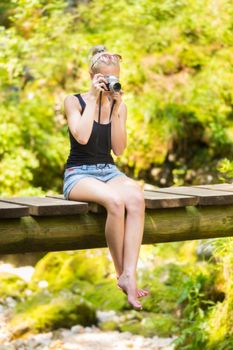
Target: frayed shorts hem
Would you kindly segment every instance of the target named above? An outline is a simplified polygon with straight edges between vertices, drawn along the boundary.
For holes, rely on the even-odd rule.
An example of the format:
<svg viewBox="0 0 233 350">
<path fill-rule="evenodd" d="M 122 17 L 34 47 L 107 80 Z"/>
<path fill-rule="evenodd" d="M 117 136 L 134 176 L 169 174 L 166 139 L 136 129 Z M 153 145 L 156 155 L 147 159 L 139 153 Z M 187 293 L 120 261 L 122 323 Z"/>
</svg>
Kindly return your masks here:
<svg viewBox="0 0 233 350">
<path fill-rule="evenodd" d="M 120 176 L 127 176 L 117 168 L 116 165 L 110 164 L 109 163 L 106 170 L 101 170 L 102 168 L 97 166 L 97 167 L 92 166 L 94 165 L 87 165 L 74 167 L 66 169 L 64 176 L 63 190 L 63 194 L 65 199 L 68 200 L 70 192 L 75 185 L 83 178 L 92 177 L 104 182 L 106 182 L 115 177 Z"/>
<path fill-rule="evenodd" d="M 68 199 L 70 192 L 73 188 L 81 179 L 89 177 L 94 178 L 96 178 L 90 175 L 86 175 L 84 176 L 83 176 L 73 181 L 70 185 L 70 186 L 67 187 L 65 191 L 63 191 L 63 192 L 64 197 L 67 201 L 69 198 Z M 119 176 L 127 176 L 124 174 L 116 174 L 118 175 L 114 175 L 111 179 L 116 177 Z M 109 178 L 108 181 L 110 180 Z M 104 182 L 106 182 L 105 180 Z"/>
</svg>

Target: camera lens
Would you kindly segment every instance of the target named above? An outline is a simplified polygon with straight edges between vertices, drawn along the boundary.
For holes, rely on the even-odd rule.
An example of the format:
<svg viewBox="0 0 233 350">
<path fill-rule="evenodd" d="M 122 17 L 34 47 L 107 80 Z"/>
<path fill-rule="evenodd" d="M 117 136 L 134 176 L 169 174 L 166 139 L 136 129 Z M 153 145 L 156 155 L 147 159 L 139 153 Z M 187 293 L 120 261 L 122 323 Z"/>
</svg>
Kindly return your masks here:
<svg viewBox="0 0 233 350">
<path fill-rule="evenodd" d="M 113 90 L 118 92 L 119 91 L 121 90 L 121 85 L 118 81 L 118 83 L 115 83 L 113 86 Z"/>
</svg>

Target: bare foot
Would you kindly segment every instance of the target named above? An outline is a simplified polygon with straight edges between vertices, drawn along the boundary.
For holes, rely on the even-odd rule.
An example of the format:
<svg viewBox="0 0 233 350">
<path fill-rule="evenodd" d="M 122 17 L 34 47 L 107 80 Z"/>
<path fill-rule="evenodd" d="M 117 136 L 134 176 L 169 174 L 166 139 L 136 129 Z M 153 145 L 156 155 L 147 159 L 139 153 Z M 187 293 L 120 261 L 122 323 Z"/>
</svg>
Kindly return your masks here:
<svg viewBox="0 0 233 350">
<path fill-rule="evenodd" d="M 142 310 L 142 306 L 138 300 L 137 299 L 137 293 L 136 282 L 135 277 L 126 273 L 123 273 L 119 276 L 117 285 L 126 293 L 128 297 L 128 301 L 132 306 L 138 310 Z"/>
<path fill-rule="evenodd" d="M 145 289 L 141 289 L 137 288 L 136 290 L 137 294 L 138 299 L 139 298 L 147 296 L 150 292 L 149 291 Z M 127 296 L 127 292 L 118 285 L 119 289 L 121 289 Z M 119 279 L 119 276 L 117 276 L 117 279 Z"/>
</svg>

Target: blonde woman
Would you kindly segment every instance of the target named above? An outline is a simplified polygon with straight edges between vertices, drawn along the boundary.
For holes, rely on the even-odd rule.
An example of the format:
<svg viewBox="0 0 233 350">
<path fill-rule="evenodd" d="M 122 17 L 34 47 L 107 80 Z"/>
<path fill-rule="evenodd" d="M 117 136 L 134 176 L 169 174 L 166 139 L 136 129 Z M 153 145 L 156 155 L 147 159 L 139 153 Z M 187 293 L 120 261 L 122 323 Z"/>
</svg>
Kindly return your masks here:
<svg viewBox="0 0 233 350">
<path fill-rule="evenodd" d="M 148 295 L 149 291 L 137 288 L 136 279 L 136 271 L 140 248 L 142 240 L 144 227 L 145 205 L 143 192 L 139 184 L 119 170 L 115 164 L 111 154 L 111 148 L 116 156 L 122 154 L 127 144 L 126 122 L 127 118 L 127 108 L 122 99 L 122 90 L 110 89 L 108 77 L 115 77 L 119 83 L 121 55 L 109 53 L 103 45 L 93 46 L 89 70 L 91 82 L 89 91 L 67 96 L 64 101 L 65 112 L 67 119 L 71 146 L 69 155 L 65 166 L 63 192 L 66 199 L 81 201 L 91 201 L 99 203 L 106 208 L 107 214 L 105 229 L 106 240 L 113 260 L 118 280 L 117 284 L 128 297 L 128 302 L 135 308 L 141 310 L 142 306 L 138 298 Z"/>
</svg>

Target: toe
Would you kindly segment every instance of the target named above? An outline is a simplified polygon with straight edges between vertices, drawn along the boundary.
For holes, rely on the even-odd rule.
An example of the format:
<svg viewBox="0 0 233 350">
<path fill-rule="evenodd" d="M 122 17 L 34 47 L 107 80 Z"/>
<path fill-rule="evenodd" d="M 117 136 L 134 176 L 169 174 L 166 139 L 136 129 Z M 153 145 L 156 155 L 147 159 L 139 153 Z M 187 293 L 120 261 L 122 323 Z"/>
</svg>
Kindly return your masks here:
<svg viewBox="0 0 233 350">
<path fill-rule="evenodd" d="M 142 307 L 143 306 L 139 303 L 138 303 L 134 305 L 136 308 L 141 309 Z"/>
</svg>

